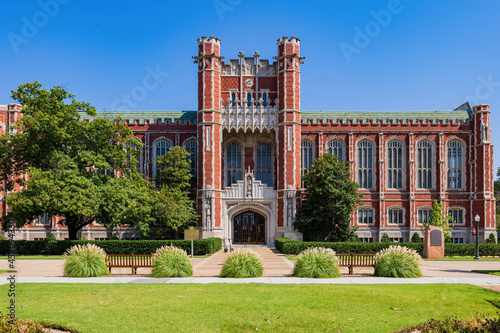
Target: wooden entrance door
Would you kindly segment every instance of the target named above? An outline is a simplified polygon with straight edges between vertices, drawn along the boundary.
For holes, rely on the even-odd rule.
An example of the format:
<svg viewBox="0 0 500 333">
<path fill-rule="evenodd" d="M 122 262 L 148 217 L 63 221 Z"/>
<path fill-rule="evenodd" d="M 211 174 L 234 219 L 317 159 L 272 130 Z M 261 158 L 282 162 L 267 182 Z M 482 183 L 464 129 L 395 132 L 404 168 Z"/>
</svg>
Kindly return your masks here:
<svg viewBox="0 0 500 333">
<path fill-rule="evenodd" d="M 234 233 L 233 239 L 235 244 L 265 244 L 265 218 L 261 215 L 252 211 L 247 211 L 236 216 L 233 221 Z"/>
</svg>

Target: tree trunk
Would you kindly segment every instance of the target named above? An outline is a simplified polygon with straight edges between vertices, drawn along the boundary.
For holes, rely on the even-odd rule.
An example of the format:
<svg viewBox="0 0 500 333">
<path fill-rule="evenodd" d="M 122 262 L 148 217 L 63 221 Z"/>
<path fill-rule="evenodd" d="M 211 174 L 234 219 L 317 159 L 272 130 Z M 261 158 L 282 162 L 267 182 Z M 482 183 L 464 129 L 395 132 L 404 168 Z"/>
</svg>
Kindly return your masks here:
<svg viewBox="0 0 500 333">
<path fill-rule="evenodd" d="M 77 232 L 84 226 L 78 223 L 79 222 L 78 219 L 69 217 L 66 217 L 66 223 L 68 230 L 68 234 L 69 240 L 77 240 Z"/>
</svg>

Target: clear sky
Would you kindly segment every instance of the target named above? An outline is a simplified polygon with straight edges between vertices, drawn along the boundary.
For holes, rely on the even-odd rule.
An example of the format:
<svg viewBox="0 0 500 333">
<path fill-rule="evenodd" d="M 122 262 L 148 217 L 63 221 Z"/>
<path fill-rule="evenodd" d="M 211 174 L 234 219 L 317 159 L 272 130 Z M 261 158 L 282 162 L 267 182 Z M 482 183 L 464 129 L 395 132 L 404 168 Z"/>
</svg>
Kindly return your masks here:
<svg viewBox="0 0 500 333">
<path fill-rule="evenodd" d="M 466 1 L 462 0 L 419 1 L 415 0 L 350 1 L 254 1 L 246 0 L 184 1 L 107 1 L 47 0 L 35 1 L 3 0 L 0 28 L 0 104 L 12 103 L 11 92 L 20 84 L 37 80 L 47 87 L 62 85 L 79 100 L 90 102 L 99 110 L 197 110 L 196 68 L 191 57 L 197 53 L 197 37 L 213 35 L 222 40 L 222 56 L 235 59 L 240 50 L 250 57 L 258 49 L 262 60 L 276 55 L 276 39 L 283 36 L 298 36 L 301 40 L 301 52 L 306 58 L 301 70 L 302 110 L 390 111 L 451 110 L 468 100 L 473 104 L 490 103 L 494 143 L 499 143 L 500 107 L 500 0 Z M 151 72 L 155 73 L 156 81 L 150 81 L 145 90 L 143 80 Z M 500 165 L 500 153 L 497 149 L 495 156 L 495 171 Z M 122 96 L 137 92 L 127 105 Z"/>
</svg>

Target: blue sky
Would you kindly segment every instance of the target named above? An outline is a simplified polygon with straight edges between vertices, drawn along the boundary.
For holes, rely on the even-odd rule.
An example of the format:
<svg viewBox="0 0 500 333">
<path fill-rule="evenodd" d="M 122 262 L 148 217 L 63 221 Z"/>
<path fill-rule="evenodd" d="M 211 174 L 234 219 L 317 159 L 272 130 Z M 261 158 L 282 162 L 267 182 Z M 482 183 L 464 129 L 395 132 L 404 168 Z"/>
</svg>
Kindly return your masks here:
<svg viewBox="0 0 500 333">
<path fill-rule="evenodd" d="M 262 60 L 276 55 L 276 39 L 282 36 L 298 36 L 301 40 L 301 52 L 306 58 L 302 69 L 302 110 L 368 110 L 373 111 L 450 110 L 468 100 L 473 104 L 490 103 L 494 144 L 500 141 L 496 126 L 500 124 L 500 35 L 498 25 L 500 2 L 493 0 L 471 1 L 460 0 L 420 1 L 415 0 L 365 1 L 260 1 L 238 0 L 194 1 L 100 1 L 52 0 L 32 1 L 4 0 L 1 5 L 4 16 L 0 25 L 0 104 L 11 103 L 10 92 L 20 84 L 37 80 L 47 87 L 62 85 L 79 100 L 90 102 L 99 110 L 195 110 L 197 106 L 196 68 L 191 57 L 196 54 L 196 39 L 203 35 L 214 35 L 222 40 L 222 56 L 235 59 L 240 50 L 250 56 L 258 49 Z M 157 79 L 144 94 L 125 105 L 121 97 L 144 85 L 143 80 L 151 71 L 157 73 Z M 495 171 L 500 165 L 498 151 L 495 160 Z"/>
</svg>

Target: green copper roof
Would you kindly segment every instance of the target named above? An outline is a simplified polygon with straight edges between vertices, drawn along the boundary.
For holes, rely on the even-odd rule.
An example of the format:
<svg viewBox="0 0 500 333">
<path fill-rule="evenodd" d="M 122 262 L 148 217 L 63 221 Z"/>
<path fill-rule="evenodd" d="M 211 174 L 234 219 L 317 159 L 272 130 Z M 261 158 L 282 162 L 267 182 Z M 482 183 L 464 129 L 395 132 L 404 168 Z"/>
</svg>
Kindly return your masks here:
<svg viewBox="0 0 500 333">
<path fill-rule="evenodd" d="M 470 118 L 468 111 L 455 111 L 301 111 L 301 119 L 333 119 L 338 118 L 345 119 L 343 118 L 352 119 L 403 119 L 407 118 L 414 119 L 457 119 L 466 120 Z"/>
<path fill-rule="evenodd" d="M 89 116 L 85 114 L 81 114 L 82 119 L 107 118 L 112 119 L 120 117 L 132 121 L 138 118 L 141 124 L 145 119 L 149 119 L 151 123 L 159 119 L 161 124 L 167 120 L 171 123 L 178 120 L 182 123 L 185 123 L 188 119 L 190 124 L 196 123 L 197 119 L 197 111 L 97 111 L 97 115 L 94 117 Z"/>
</svg>

